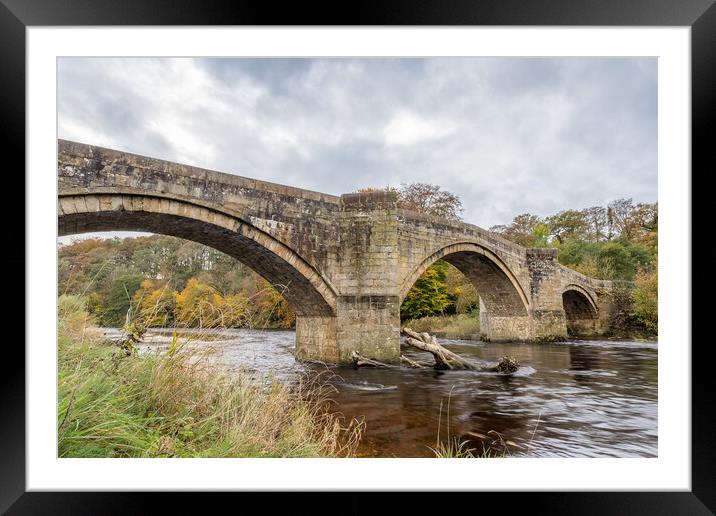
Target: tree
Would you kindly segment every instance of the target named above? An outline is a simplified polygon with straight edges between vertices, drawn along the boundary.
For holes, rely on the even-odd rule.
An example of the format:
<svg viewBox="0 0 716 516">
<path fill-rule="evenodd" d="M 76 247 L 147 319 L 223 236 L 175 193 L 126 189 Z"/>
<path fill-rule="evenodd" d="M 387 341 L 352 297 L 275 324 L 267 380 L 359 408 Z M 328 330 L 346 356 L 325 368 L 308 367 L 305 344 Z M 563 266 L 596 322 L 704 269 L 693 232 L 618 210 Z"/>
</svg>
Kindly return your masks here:
<svg viewBox="0 0 716 516">
<path fill-rule="evenodd" d="M 535 240 L 543 241 L 544 237 L 544 227 L 542 219 L 534 215 L 523 213 L 515 217 L 510 225 L 498 225 L 490 227 L 490 231 L 498 234 L 504 238 L 520 245 L 531 248 Z"/>
<path fill-rule="evenodd" d="M 658 331 L 658 274 L 656 270 L 652 272 L 642 271 L 638 273 L 635 279 L 635 287 L 632 293 L 632 297 L 635 317 L 641 322 L 649 333 L 656 334 Z"/>
<path fill-rule="evenodd" d="M 137 311 L 138 316 L 145 327 L 155 327 L 172 326 L 174 323 L 174 312 L 176 305 L 176 292 L 166 283 L 162 284 L 151 280 L 144 280 L 133 296 L 133 305 Z"/>
<path fill-rule="evenodd" d="M 279 285 L 275 286 L 271 285 L 268 281 L 262 279 L 258 282 L 259 289 L 253 298 L 254 304 L 254 311 L 251 322 L 252 326 L 259 327 L 277 327 L 285 329 L 295 326 L 295 313 L 289 306 L 282 294 L 284 287 Z"/>
<path fill-rule="evenodd" d="M 633 240 L 645 245 L 651 250 L 653 255 L 656 256 L 658 237 L 658 203 L 638 203 L 631 214 L 630 221 L 630 232 Z"/>
<path fill-rule="evenodd" d="M 479 297 L 473 283 L 455 267 L 445 261 L 447 265 L 446 270 L 446 278 L 445 282 L 449 296 L 454 300 L 454 309 L 457 314 L 474 314 L 479 311 Z"/>
<path fill-rule="evenodd" d="M 134 294 L 139 287 L 143 279 L 141 274 L 131 271 L 120 272 L 110 285 L 105 302 L 105 307 L 102 311 L 101 316 L 101 324 L 108 326 L 120 327 L 125 324 L 127 313 L 131 305 L 131 300 Z"/>
<path fill-rule="evenodd" d="M 218 325 L 222 327 L 240 327 L 245 325 L 249 301 L 247 297 L 242 293 L 232 294 L 234 295 L 221 296 L 216 299 L 217 303 L 216 307 L 219 315 L 219 321 Z"/>
<path fill-rule="evenodd" d="M 558 249 L 558 261 L 562 264 L 574 268 L 580 265 L 588 255 L 594 255 L 594 246 L 582 239 L 576 238 L 570 238 L 562 242 Z"/>
<path fill-rule="evenodd" d="M 183 290 L 176 296 L 175 319 L 178 325 L 189 327 L 197 327 L 204 328 L 216 326 L 221 320 L 221 315 L 218 307 L 222 302 L 221 297 L 212 286 L 201 283 L 195 278 L 191 278 Z"/>
<path fill-rule="evenodd" d="M 394 192 L 397 196 L 397 207 L 423 214 L 454 220 L 461 220 L 460 214 L 463 210 L 462 203 L 458 196 L 450 192 L 442 190 L 439 186 L 425 183 L 412 183 L 408 184 L 402 183 L 400 188 L 388 187 L 383 188 L 369 187 L 359 189 L 358 193 L 387 192 Z"/>
<path fill-rule="evenodd" d="M 538 248 L 545 248 L 552 247 L 550 237 L 549 227 L 547 224 L 540 222 L 534 228 L 532 232 L 532 239 L 530 243 L 529 247 Z"/>
<path fill-rule="evenodd" d="M 628 239 L 631 237 L 631 214 L 634 208 L 632 199 L 620 199 L 610 202 L 607 208 L 608 230 L 608 240 L 617 236 L 623 236 Z"/>
<path fill-rule="evenodd" d="M 454 312 L 454 297 L 449 294 L 446 284 L 447 261 L 438 260 L 428 268 L 409 291 L 401 307 L 401 319 L 412 319 L 449 312 Z"/>
<path fill-rule="evenodd" d="M 566 238 L 584 238 L 588 228 L 583 212 L 575 210 L 564 210 L 553 216 L 547 218 L 546 223 L 550 231 L 550 235 L 554 237 L 561 244 Z"/>
<path fill-rule="evenodd" d="M 608 217 L 606 208 L 599 206 L 594 206 L 581 211 L 584 222 L 586 226 L 585 239 L 591 242 L 597 242 L 605 240 L 607 237 Z"/>
<path fill-rule="evenodd" d="M 597 261 L 601 274 L 604 279 L 614 279 L 631 280 L 635 275 L 637 268 L 629 251 L 623 243 L 619 241 L 610 241 L 601 246 L 597 252 Z"/>
<path fill-rule="evenodd" d="M 454 220 L 462 220 L 460 215 L 463 211 L 463 206 L 461 201 L 458 196 L 450 192 L 442 190 L 438 185 L 433 185 L 425 183 L 402 184 L 397 191 L 397 203 L 398 207 L 424 214 Z"/>
</svg>

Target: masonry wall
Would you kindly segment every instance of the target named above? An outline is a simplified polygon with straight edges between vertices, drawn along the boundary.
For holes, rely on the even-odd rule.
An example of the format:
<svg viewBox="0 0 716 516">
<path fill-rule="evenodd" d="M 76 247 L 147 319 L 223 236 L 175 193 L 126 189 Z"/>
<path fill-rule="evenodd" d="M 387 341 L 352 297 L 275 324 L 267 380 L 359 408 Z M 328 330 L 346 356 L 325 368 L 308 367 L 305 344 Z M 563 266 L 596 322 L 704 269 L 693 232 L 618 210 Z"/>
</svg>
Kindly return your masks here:
<svg viewBox="0 0 716 516">
<path fill-rule="evenodd" d="M 353 350 L 368 357 L 387 362 L 398 362 L 400 355 L 400 302 L 398 294 L 396 276 L 398 260 L 397 236 L 396 197 L 393 193 L 378 192 L 374 193 L 348 194 L 341 197 L 341 237 L 338 255 L 332 274 L 333 280 L 340 292 L 336 309 L 337 342 L 341 362 L 349 362 Z"/>
</svg>

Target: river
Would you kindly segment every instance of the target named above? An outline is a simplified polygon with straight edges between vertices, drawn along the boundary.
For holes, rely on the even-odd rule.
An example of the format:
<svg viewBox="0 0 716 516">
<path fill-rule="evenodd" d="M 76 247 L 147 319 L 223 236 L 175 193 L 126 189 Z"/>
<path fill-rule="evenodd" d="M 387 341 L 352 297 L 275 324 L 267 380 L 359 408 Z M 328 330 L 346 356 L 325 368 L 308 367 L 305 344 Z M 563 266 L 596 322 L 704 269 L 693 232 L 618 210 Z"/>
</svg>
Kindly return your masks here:
<svg viewBox="0 0 716 516">
<path fill-rule="evenodd" d="M 550 344 L 494 343 L 440 339 L 443 345 L 469 359 L 495 361 L 508 354 L 517 358 L 522 367 L 512 376 L 489 372 L 333 367 L 329 376 L 325 374 L 326 366 L 296 362 L 293 357 L 295 333 L 288 331 L 231 330 L 203 331 L 200 338 L 182 329 L 191 346 L 211 348 L 210 358 L 220 368 L 248 370 L 258 377 L 271 373 L 283 381 L 290 381 L 307 372 L 322 372 L 336 388 L 333 408 L 348 418 L 364 418 L 365 431 L 358 455 L 374 457 L 430 457 L 439 431 L 442 440 L 449 436 L 463 440 L 478 452 L 488 448 L 496 455 L 541 457 L 657 457 L 657 346 L 656 342 L 577 340 Z M 149 330 L 141 348 L 144 352 L 166 350 L 172 329 Z M 405 348 L 402 353 L 415 360 L 432 362 L 431 355 Z"/>
</svg>

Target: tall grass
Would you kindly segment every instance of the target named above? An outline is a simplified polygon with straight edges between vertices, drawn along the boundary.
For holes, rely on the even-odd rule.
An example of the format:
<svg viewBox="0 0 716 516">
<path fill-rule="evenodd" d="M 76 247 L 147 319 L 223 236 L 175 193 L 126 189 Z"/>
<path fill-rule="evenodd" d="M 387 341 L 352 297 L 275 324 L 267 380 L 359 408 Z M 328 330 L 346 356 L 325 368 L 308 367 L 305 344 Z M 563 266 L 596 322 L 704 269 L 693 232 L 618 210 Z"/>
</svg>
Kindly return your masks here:
<svg viewBox="0 0 716 516">
<path fill-rule="evenodd" d="M 62 296 L 59 305 L 58 372 L 58 456 L 63 457 L 330 457 L 353 456 L 363 427 L 353 420 L 345 426 L 338 416 L 328 411 L 328 390 L 316 380 L 306 378 L 290 385 L 280 383 L 269 376 L 257 380 L 244 373 L 227 374 L 208 362 L 205 352 L 188 349 L 174 337 L 168 353 L 137 355 L 94 334 L 80 298 Z"/>
<path fill-rule="evenodd" d="M 448 396 L 447 407 L 447 436 L 445 440 L 441 439 L 441 430 L 443 407 L 442 400 L 439 409 L 439 414 L 438 427 L 435 447 L 427 446 L 433 453 L 436 458 L 484 458 L 505 457 L 507 453 L 507 447 L 501 436 L 495 432 L 503 446 L 501 454 L 496 453 L 491 446 L 486 446 L 482 441 L 482 453 L 475 448 L 471 448 L 469 441 L 455 437 L 450 435 L 450 403 L 454 386 L 452 387 Z M 497 442 L 493 440 L 492 445 Z"/>
</svg>

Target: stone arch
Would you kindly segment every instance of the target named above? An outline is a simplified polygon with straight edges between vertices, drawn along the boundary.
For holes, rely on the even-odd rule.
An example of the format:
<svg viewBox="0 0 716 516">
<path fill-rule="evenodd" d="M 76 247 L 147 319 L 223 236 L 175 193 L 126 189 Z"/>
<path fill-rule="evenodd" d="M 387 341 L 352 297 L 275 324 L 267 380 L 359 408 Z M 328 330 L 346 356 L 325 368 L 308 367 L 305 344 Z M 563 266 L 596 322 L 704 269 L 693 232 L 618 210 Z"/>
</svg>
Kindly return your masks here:
<svg viewBox="0 0 716 516">
<path fill-rule="evenodd" d="M 598 307 L 593 297 L 589 291 L 578 285 L 572 284 L 566 286 L 562 294 L 563 307 L 565 314 L 568 335 L 575 336 L 592 334 L 596 332 L 599 312 Z"/>
<path fill-rule="evenodd" d="M 244 221 L 221 212 L 185 201 L 155 196 L 119 194 L 82 194 L 58 197 L 58 232 L 60 236 L 87 232 L 120 230 L 145 231 L 179 237 L 207 245 L 238 259 L 273 284 L 285 286 L 283 294 L 291 308 L 300 316 L 334 316 L 337 296 L 335 288 L 313 267 L 288 247 L 274 238 Z"/>
<path fill-rule="evenodd" d="M 501 259 L 484 246 L 470 242 L 464 242 L 451 244 L 437 251 L 422 261 L 404 281 L 400 290 L 400 300 L 403 300 L 412 286 L 431 264 L 440 259 L 444 260 L 456 267 L 472 282 L 476 289 L 483 305 L 492 316 L 508 318 L 513 317 L 526 317 L 529 309 L 529 302 L 521 286 L 512 272 Z"/>
</svg>

